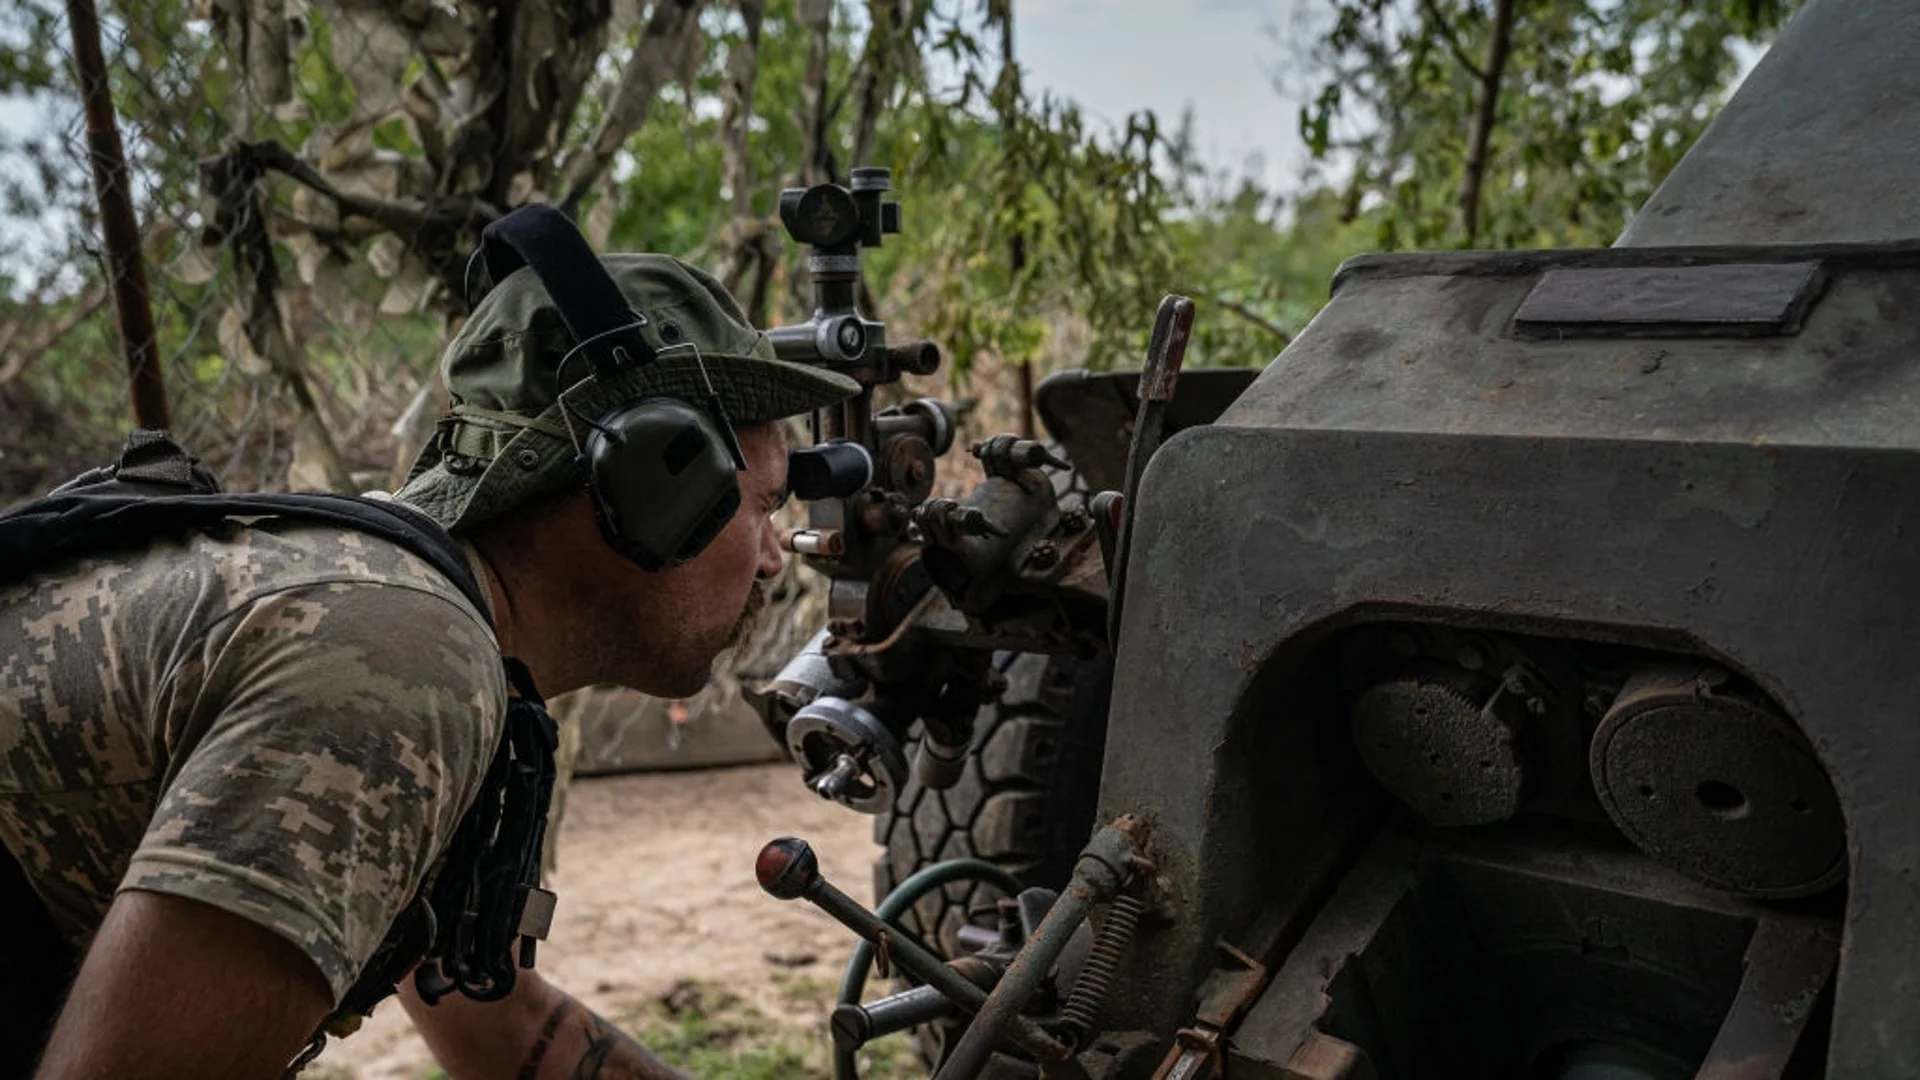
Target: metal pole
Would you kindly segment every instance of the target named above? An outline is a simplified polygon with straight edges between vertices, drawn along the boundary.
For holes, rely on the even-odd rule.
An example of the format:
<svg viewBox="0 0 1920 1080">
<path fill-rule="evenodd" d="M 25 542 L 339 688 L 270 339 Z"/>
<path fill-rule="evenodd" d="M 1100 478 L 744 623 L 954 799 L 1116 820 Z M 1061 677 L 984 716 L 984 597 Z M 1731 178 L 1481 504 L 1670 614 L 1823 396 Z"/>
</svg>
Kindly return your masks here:
<svg viewBox="0 0 1920 1080">
<path fill-rule="evenodd" d="M 100 209 L 106 252 L 106 266 L 128 375 L 135 421 L 141 428 L 164 429 L 169 426 L 169 414 L 159 361 L 139 232 L 133 212 L 130 183 L 102 52 L 99 19 L 92 0 L 66 0 L 76 72 L 85 110 L 89 156 Z"/>
</svg>

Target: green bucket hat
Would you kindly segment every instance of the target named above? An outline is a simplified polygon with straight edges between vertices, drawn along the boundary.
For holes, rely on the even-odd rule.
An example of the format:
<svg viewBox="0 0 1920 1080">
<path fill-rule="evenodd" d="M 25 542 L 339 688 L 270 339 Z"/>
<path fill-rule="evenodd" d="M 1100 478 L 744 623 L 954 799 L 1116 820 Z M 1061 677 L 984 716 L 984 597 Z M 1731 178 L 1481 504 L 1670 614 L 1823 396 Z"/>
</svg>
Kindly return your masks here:
<svg viewBox="0 0 1920 1080">
<path fill-rule="evenodd" d="M 452 405 L 395 496 L 425 511 L 449 530 L 469 529 L 521 504 L 586 482 L 576 458 L 575 431 L 626 400 L 663 395 L 702 403 L 710 381 L 736 427 L 746 427 L 808 412 L 845 400 L 861 388 L 848 376 L 776 359 L 766 334 L 751 327 L 735 301 L 714 277 L 677 259 L 657 254 L 611 253 L 600 259 L 635 311 L 647 317 L 640 331 L 659 358 L 604 383 L 584 380 L 590 368 L 579 360 L 568 365 L 565 409 L 560 403 L 559 362 L 576 344 L 538 277 L 527 267 L 512 272 L 484 298 L 442 356 L 441 371 Z"/>
</svg>

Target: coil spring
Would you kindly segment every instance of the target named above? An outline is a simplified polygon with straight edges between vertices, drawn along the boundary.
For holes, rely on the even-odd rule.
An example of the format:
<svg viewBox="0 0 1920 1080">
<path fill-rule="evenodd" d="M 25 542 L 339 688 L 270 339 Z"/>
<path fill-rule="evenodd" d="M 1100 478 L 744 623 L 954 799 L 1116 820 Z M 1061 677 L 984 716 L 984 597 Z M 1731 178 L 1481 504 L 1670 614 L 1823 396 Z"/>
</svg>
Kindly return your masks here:
<svg viewBox="0 0 1920 1080">
<path fill-rule="evenodd" d="M 1074 1046 L 1092 1029 L 1134 936 L 1140 919 L 1145 911 L 1145 902 L 1130 894 L 1122 894 L 1115 898 L 1090 950 L 1085 964 L 1070 993 L 1062 1012 L 1061 1020 L 1065 1035 Z"/>
</svg>

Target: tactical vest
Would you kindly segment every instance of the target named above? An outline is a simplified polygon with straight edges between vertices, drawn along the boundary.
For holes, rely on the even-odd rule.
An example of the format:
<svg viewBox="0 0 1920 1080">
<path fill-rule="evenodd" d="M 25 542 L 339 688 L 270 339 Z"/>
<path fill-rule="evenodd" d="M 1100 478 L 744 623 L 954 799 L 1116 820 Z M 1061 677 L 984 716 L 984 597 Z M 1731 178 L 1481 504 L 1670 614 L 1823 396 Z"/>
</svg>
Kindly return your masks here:
<svg viewBox="0 0 1920 1080">
<path fill-rule="evenodd" d="M 546 936 L 554 899 L 538 883 L 552 785 L 557 731 L 524 663 L 502 657 L 511 689 L 503 730 L 478 795 L 460 820 L 439 870 L 404 909 L 353 987 L 288 1069 L 295 1073 L 320 1052 L 328 1034 L 347 1034 L 413 970 L 417 992 L 430 1004 L 455 991 L 479 1001 L 497 1000 L 511 992 L 518 968 L 533 966 L 535 941 Z M 235 519 L 278 519 L 327 524 L 382 538 L 416 555 L 458 588 L 484 618 L 490 605 L 462 552 L 436 522 L 404 504 L 342 495 L 226 493 L 208 470 L 160 432 L 135 431 L 115 465 L 96 469 L 0 516 L 0 587 L 78 557 L 141 548 L 157 538 L 217 527 Z M 0 1077 L 30 1074 L 77 965 L 77 955 L 53 930 L 52 920 L 12 855 L 0 846 L 0 907 L 13 923 L 0 936 Z"/>
</svg>

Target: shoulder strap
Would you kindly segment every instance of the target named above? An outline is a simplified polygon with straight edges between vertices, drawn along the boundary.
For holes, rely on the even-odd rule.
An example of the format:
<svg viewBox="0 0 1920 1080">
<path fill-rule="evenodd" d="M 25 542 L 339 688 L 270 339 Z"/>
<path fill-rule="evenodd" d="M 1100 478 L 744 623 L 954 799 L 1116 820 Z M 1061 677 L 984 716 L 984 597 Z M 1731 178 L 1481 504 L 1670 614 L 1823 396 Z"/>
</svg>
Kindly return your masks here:
<svg viewBox="0 0 1920 1080">
<path fill-rule="evenodd" d="M 84 474 L 43 497 L 0 516 L 0 584 L 21 580 L 45 566 L 78 556 L 142 544 L 156 537 L 211 527 L 236 517 L 283 518 L 332 524 L 393 542 L 422 559 L 459 589 L 484 619 L 488 617 L 489 601 L 460 549 L 435 521 L 418 511 L 396 502 L 322 493 L 268 494 L 221 492 L 209 472 L 159 432 L 135 432 L 116 465 Z"/>
</svg>

